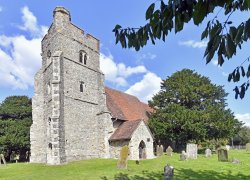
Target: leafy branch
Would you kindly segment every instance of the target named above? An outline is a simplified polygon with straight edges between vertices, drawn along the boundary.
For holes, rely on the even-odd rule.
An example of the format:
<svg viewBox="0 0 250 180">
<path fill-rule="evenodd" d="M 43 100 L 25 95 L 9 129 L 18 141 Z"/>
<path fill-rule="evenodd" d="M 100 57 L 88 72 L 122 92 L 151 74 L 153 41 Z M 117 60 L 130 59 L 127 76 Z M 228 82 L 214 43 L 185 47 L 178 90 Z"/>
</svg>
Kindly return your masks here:
<svg viewBox="0 0 250 180">
<path fill-rule="evenodd" d="M 185 24 L 193 20 L 193 23 L 197 26 L 203 21 L 205 17 L 214 12 L 216 7 L 220 7 L 220 9 L 216 16 L 210 21 L 208 21 L 207 25 L 201 36 L 201 40 L 208 38 L 207 47 L 204 54 L 205 59 L 208 64 L 217 53 L 218 63 L 222 67 L 225 58 L 230 59 L 236 54 L 237 47 L 241 48 L 243 43 L 249 40 L 250 36 L 250 18 L 246 21 L 241 23 L 238 27 L 232 26 L 233 22 L 230 21 L 230 17 L 236 10 L 243 11 L 248 11 L 250 8 L 250 0 L 212 0 L 214 1 L 206 0 L 169 0 L 167 4 L 162 0 L 155 2 L 160 2 L 159 8 L 155 8 L 156 3 L 151 4 L 146 11 L 145 17 L 148 22 L 145 25 L 138 28 L 123 28 L 119 25 L 116 25 L 113 31 L 116 37 L 116 44 L 120 43 L 123 48 L 135 48 L 136 51 L 143 47 L 151 40 L 153 45 L 157 39 L 165 41 L 169 33 L 173 31 L 177 33 L 183 29 Z M 228 16 L 225 22 L 220 22 L 218 19 L 218 15 L 222 10 L 224 8 L 224 14 Z"/>
</svg>

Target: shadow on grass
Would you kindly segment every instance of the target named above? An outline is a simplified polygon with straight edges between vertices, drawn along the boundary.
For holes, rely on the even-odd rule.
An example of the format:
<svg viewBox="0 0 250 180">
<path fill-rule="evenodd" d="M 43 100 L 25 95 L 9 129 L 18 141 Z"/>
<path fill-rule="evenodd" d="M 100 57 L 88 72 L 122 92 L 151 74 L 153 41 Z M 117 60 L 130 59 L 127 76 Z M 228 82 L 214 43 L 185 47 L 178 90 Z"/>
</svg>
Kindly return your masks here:
<svg viewBox="0 0 250 180">
<path fill-rule="evenodd" d="M 231 171 L 220 173 L 215 171 L 209 170 L 198 171 L 194 171 L 191 169 L 179 169 L 175 171 L 175 174 L 173 180 L 199 180 L 203 179 L 208 180 L 234 180 L 238 179 L 243 180 L 250 180 L 250 176 L 242 174 L 243 173 L 234 174 L 233 175 Z M 132 175 L 132 176 L 125 173 L 120 173 L 115 175 L 113 179 L 116 180 L 164 180 L 164 177 L 162 172 L 157 172 L 143 171 L 142 174 L 138 175 Z M 110 180 L 105 176 L 104 176 L 100 178 L 103 180 Z"/>
</svg>

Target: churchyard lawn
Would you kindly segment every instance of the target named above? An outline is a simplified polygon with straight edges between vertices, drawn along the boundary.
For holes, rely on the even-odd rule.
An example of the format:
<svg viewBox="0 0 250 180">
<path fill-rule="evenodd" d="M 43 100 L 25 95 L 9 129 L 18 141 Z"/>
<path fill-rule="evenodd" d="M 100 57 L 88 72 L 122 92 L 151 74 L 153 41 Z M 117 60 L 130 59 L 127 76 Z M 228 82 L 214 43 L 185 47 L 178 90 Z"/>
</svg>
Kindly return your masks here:
<svg viewBox="0 0 250 180">
<path fill-rule="evenodd" d="M 100 179 L 105 180 L 109 179 L 124 180 L 141 180 L 145 179 L 149 180 L 158 179 L 156 180 L 164 179 L 163 174 L 163 169 L 167 162 L 174 167 L 174 180 L 185 180 L 189 179 L 196 180 L 236 180 L 250 180 L 250 151 L 240 150 L 229 150 L 229 160 L 234 158 L 238 159 L 242 162 L 239 164 L 234 164 L 230 162 L 218 162 L 217 154 L 213 154 L 213 156 L 209 158 L 205 158 L 204 155 L 198 155 L 198 159 L 195 160 L 179 161 L 180 154 L 174 153 L 172 157 L 164 155 L 155 159 L 140 161 L 138 166 L 135 161 L 128 161 L 128 169 L 124 170 L 118 170 L 116 166 L 117 164 L 117 160 L 107 159 L 96 159 L 74 162 L 65 165 L 53 166 L 41 164 L 20 163 L 14 164 L 7 164 L 7 166 L 0 166 L 0 179 L 11 179 L 15 180 L 22 179 L 30 179 L 34 180 L 43 179 L 49 180 L 60 179 L 77 180 L 75 179 L 90 180 Z"/>
</svg>

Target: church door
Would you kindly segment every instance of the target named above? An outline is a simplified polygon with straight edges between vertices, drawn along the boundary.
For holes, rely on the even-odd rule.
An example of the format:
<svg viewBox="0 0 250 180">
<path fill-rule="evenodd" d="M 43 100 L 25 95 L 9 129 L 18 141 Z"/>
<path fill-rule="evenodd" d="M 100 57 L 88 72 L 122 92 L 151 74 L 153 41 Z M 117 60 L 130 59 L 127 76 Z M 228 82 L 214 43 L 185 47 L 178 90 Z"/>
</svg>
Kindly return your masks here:
<svg viewBox="0 0 250 180">
<path fill-rule="evenodd" d="M 146 159 L 146 146 L 144 142 L 145 141 L 141 141 L 139 145 L 139 159 Z"/>
</svg>

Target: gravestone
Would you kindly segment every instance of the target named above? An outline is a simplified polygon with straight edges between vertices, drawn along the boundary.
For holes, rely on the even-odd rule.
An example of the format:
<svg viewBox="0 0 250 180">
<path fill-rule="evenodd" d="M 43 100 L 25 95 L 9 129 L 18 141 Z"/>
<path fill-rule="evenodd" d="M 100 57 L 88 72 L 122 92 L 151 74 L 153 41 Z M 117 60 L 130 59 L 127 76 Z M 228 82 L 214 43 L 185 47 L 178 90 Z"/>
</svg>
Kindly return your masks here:
<svg viewBox="0 0 250 180">
<path fill-rule="evenodd" d="M 160 156 L 160 151 L 159 153 L 160 149 L 160 146 L 158 144 L 156 147 L 156 156 Z"/>
<path fill-rule="evenodd" d="M 121 148 L 120 155 L 120 159 L 118 160 L 117 167 L 119 169 L 127 169 L 127 161 L 129 153 L 129 149 L 128 146 L 124 146 Z"/>
<path fill-rule="evenodd" d="M 192 159 L 197 159 L 197 155 L 198 151 L 197 144 L 187 144 L 186 148 L 187 158 Z"/>
<path fill-rule="evenodd" d="M 163 154 L 163 146 L 161 145 L 157 145 L 156 150 L 156 155 L 158 156 L 162 156 Z"/>
<path fill-rule="evenodd" d="M 174 168 L 168 164 L 164 167 L 164 172 L 165 180 L 172 180 L 174 173 Z"/>
<path fill-rule="evenodd" d="M 224 148 L 220 148 L 216 151 L 218 151 L 218 161 L 224 162 L 228 162 L 228 153 L 227 149 Z"/>
<path fill-rule="evenodd" d="M 4 155 L 2 154 L 0 154 L 0 166 L 2 163 L 2 161 L 4 165 L 6 165 L 6 161 Z"/>
<path fill-rule="evenodd" d="M 167 150 L 166 148 L 166 153 L 168 156 L 172 156 L 173 150 L 171 147 L 172 146 L 168 146 Z"/>
<path fill-rule="evenodd" d="M 228 145 L 226 145 L 225 148 L 229 151 L 230 150 L 230 146 Z"/>
<path fill-rule="evenodd" d="M 232 159 L 232 163 L 236 164 L 240 164 L 242 162 L 238 159 L 234 158 Z"/>
<path fill-rule="evenodd" d="M 212 152 L 208 147 L 205 151 L 205 157 L 211 157 L 212 156 Z"/>
<path fill-rule="evenodd" d="M 163 145 L 160 145 L 159 150 L 159 155 L 162 156 L 163 154 Z"/>
<path fill-rule="evenodd" d="M 183 152 L 180 154 L 180 161 L 184 161 L 187 160 L 187 155 L 185 151 L 181 151 Z"/>
<path fill-rule="evenodd" d="M 11 155 L 10 156 L 10 160 L 11 162 L 15 160 L 15 151 L 12 151 Z"/>
<path fill-rule="evenodd" d="M 246 146 L 246 151 L 249 151 L 250 149 L 250 143 L 247 143 Z"/>
</svg>

